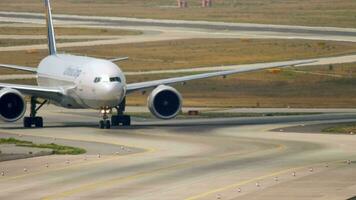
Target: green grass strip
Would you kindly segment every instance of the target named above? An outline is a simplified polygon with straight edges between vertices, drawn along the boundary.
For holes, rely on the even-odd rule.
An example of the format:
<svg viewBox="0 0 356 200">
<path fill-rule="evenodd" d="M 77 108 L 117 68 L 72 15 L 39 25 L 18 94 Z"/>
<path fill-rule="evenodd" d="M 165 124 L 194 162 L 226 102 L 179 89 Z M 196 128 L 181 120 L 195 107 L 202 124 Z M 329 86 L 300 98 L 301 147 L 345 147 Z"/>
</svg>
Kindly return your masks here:
<svg viewBox="0 0 356 200">
<path fill-rule="evenodd" d="M 44 148 L 51 149 L 53 150 L 53 154 L 64 155 L 77 155 L 86 153 L 86 150 L 84 149 L 75 147 L 58 145 L 53 143 L 47 144 L 35 144 L 32 142 L 28 141 L 18 140 L 14 138 L 10 137 L 11 138 L 1 138 L 0 140 L 0 144 L 13 144 L 17 146 L 25 147 L 38 148 Z"/>
</svg>

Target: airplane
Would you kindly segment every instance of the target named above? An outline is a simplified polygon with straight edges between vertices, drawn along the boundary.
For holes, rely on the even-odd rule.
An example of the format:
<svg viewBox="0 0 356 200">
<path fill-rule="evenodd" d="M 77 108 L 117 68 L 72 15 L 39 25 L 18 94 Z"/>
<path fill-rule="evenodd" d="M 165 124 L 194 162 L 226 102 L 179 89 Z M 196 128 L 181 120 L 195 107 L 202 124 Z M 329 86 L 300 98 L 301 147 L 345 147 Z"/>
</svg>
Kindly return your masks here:
<svg viewBox="0 0 356 200">
<path fill-rule="evenodd" d="M 28 85 L 0 83 L 0 120 L 7 122 L 14 122 L 23 118 L 23 127 L 28 128 L 36 127 L 43 128 L 43 118 L 37 115 L 38 111 L 47 103 L 49 103 L 69 109 L 94 109 L 100 111 L 101 118 L 99 122 L 99 128 L 104 129 L 109 129 L 113 126 L 131 126 L 131 117 L 125 114 L 126 100 L 126 96 L 139 91 L 153 90 L 148 97 L 148 107 L 150 111 L 155 117 L 166 120 L 174 118 L 180 113 L 182 106 L 182 95 L 171 85 L 179 83 L 186 83 L 187 81 L 215 77 L 225 77 L 228 75 L 272 68 L 292 66 L 315 62 L 312 60 L 290 61 L 263 64 L 265 63 L 250 65 L 240 69 L 212 72 L 158 80 L 127 84 L 125 75 L 121 69 L 113 62 L 117 62 L 128 59 L 127 57 L 119 58 L 108 60 L 96 58 L 64 54 L 57 53 L 56 42 L 51 9 L 50 0 L 44 0 L 49 55 L 40 62 L 37 68 L 16 65 L 0 64 L 0 67 L 36 73 L 37 85 Z M 27 109 L 27 105 L 24 96 L 30 97 L 30 116 L 24 117 Z M 113 109 L 117 109 L 117 113 L 113 115 Z"/>
</svg>

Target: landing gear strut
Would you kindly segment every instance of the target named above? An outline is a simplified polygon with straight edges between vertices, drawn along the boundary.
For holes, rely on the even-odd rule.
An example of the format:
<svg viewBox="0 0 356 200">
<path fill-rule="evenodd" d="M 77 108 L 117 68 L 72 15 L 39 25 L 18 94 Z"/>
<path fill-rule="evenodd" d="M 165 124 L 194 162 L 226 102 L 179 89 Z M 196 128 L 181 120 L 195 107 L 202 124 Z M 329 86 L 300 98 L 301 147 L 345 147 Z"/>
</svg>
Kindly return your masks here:
<svg viewBox="0 0 356 200">
<path fill-rule="evenodd" d="M 128 115 L 124 115 L 126 104 L 126 97 L 120 104 L 120 105 L 115 108 L 117 111 L 117 115 L 113 115 L 111 118 L 112 124 L 112 126 L 121 126 L 119 125 L 126 126 L 130 126 L 131 124 L 131 117 Z"/>
<path fill-rule="evenodd" d="M 36 115 L 38 111 L 42 106 L 48 102 L 47 100 L 43 101 L 42 103 L 38 102 L 36 97 L 31 97 L 31 106 L 30 117 L 24 117 L 24 119 L 23 123 L 25 128 L 31 128 L 33 124 L 36 128 L 42 128 L 43 126 L 43 118 L 41 117 L 37 117 Z M 38 103 L 40 104 L 36 109 L 36 107 Z"/>
</svg>

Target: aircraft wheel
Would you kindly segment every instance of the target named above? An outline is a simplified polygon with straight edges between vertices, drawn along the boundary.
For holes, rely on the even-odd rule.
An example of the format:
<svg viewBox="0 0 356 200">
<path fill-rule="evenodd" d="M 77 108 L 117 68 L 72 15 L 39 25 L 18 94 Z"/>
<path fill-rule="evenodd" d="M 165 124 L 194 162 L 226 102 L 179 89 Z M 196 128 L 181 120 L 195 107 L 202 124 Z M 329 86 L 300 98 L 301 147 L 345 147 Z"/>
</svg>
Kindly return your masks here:
<svg viewBox="0 0 356 200">
<path fill-rule="evenodd" d="M 111 127 L 111 124 L 110 120 L 106 120 L 105 124 L 105 128 L 108 129 L 112 128 Z"/>
<path fill-rule="evenodd" d="M 39 128 L 43 128 L 43 118 L 41 117 L 35 117 L 34 120 L 35 127 Z"/>
<path fill-rule="evenodd" d="M 99 128 L 102 129 L 106 128 L 105 127 L 105 125 L 104 120 L 100 120 L 99 124 Z"/>
<path fill-rule="evenodd" d="M 124 116 L 123 117 L 123 126 L 130 126 L 131 124 L 131 117 L 127 115 L 126 115 Z"/>
<path fill-rule="evenodd" d="M 32 124 L 32 119 L 29 117 L 24 117 L 23 124 L 25 128 L 31 128 Z"/>
</svg>

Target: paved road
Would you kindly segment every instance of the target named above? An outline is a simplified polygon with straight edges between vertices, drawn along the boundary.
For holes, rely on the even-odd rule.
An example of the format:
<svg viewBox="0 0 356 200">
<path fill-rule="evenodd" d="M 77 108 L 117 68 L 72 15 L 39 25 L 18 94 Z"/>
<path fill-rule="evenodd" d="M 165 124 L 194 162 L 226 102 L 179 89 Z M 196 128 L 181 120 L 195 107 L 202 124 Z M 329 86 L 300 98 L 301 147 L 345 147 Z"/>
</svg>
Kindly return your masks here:
<svg viewBox="0 0 356 200">
<path fill-rule="evenodd" d="M 1 163 L 0 168 L 6 172 L 0 179 L 0 199 L 218 199 L 232 199 L 236 198 L 255 199 L 290 199 L 294 197 L 301 199 L 324 199 L 331 195 L 337 199 L 344 199 L 354 195 L 356 184 L 356 164 L 345 164 L 346 159 L 356 160 L 356 137 L 351 135 L 329 135 L 282 132 L 283 127 L 290 126 L 355 120 L 356 114 L 333 114 L 316 116 L 312 119 L 307 116 L 297 118 L 293 117 L 265 118 L 224 119 L 198 120 L 194 122 L 189 120 L 158 121 L 154 124 L 135 120 L 134 126 L 130 128 L 123 128 L 108 130 L 100 130 L 96 128 L 97 117 L 95 111 L 80 111 L 74 112 L 52 107 L 40 112 L 44 116 L 47 128 L 27 130 L 20 128 L 20 124 L 0 124 L 0 133 L 47 138 L 57 138 L 57 140 L 70 140 L 74 142 L 84 142 L 108 144 L 108 149 L 112 146 L 123 145 L 145 151 L 124 155 L 104 155 L 99 159 L 94 151 L 88 155 L 64 157 L 58 156 L 42 157 Z M 307 191 L 296 196 L 295 191 Z M 50 162 L 50 168 L 45 167 L 46 162 Z M 271 129 L 281 130 L 277 132 L 270 132 Z M 324 182 L 319 185 L 320 177 Z M 297 176 L 292 176 L 294 171 Z M 199 126 L 193 125 L 198 122 Z"/>
</svg>

